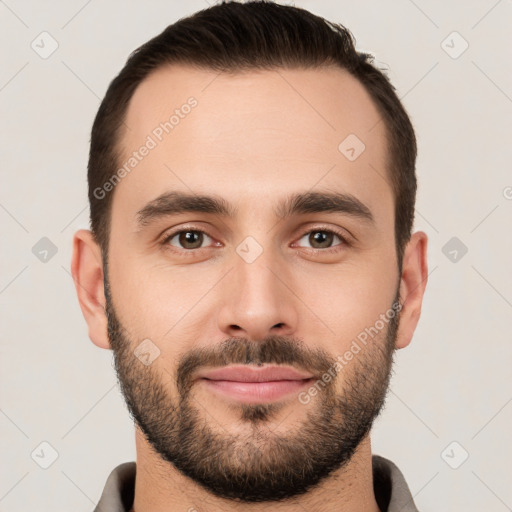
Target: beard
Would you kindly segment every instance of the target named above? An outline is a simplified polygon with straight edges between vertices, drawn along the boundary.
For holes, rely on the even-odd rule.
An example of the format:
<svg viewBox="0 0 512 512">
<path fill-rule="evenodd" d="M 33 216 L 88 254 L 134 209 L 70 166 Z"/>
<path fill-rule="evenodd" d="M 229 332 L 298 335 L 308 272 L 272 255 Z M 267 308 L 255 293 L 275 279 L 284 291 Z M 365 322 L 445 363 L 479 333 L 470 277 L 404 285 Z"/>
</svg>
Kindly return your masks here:
<svg viewBox="0 0 512 512">
<path fill-rule="evenodd" d="M 234 403 L 229 405 L 230 412 L 237 414 L 236 424 L 251 428 L 249 432 L 231 432 L 225 428 L 214 428 L 216 423 L 212 416 L 194 396 L 194 375 L 197 369 L 235 364 L 285 364 L 306 370 L 320 379 L 336 365 L 336 359 L 322 350 L 306 348 L 300 340 L 273 335 L 257 342 L 243 338 L 229 338 L 214 348 L 191 349 L 178 360 L 174 375 L 153 365 L 145 366 L 133 353 L 140 341 L 131 338 L 120 322 L 112 303 L 108 278 L 105 272 L 105 290 L 108 330 L 118 381 L 130 414 L 147 441 L 161 458 L 216 497 L 247 503 L 283 501 L 304 494 L 336 471 L 343 471 L 350 461 L 356 449 L 369 432 L 385 402 L 392 370 L 399 319 L 398 310 L 389 321 L 386 329 L 373 338 L 328 383 L 322 382 L 322 387 L 313 398 L 302 421 L 294 421 L 283 435 L 269 429 L 269 422 L 277 418 L 279 412 L 288 406 L 291 413 L 305 405 L 298 400 L 294 406 L 289 400 L 266 403 Z M 168 390 L 173 390 L 177 398 L 172 397 Z"/>
</svg>

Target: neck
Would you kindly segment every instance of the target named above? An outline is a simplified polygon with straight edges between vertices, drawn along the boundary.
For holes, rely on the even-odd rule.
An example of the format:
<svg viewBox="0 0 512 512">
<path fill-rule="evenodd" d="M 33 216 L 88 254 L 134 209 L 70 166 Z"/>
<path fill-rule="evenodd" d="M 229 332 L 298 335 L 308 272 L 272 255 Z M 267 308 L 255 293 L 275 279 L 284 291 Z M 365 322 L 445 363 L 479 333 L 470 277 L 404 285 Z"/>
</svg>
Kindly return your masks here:
<svg viewBox="0 0 512 512">
<path fill-rule="evenodd" d="M 345 512 L 380 512 L 374 495 L 373 482 L 371 445 L 369 435 L 363 439 L 347 466 L 340 470 L 334 472 L 317 486 L 307 493 L 285 502 L 243 504 L 214 496 L 177 470 L 172 464 L 162 460 L 145 439 L 137 426 L 136 435 L 137 467 L 135 485 L 134 503 L 131 512 L 170 512 L 176 510 L 203 512 L 268 512 L 268 508 L 278 512 L 302 512 L 306 510 L 313 512 L 323 512 L 335 510 Z"/>
</svg>

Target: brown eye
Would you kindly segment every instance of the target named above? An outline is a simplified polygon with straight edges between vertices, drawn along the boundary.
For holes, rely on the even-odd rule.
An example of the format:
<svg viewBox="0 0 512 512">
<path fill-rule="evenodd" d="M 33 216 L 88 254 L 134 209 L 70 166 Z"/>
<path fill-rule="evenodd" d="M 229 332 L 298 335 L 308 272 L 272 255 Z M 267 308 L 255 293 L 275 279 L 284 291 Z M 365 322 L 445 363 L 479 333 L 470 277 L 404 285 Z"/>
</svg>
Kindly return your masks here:
<svg viewBox="0 0 512 512">
<path fill-rule="evenodd" d="M 205 238 L 211 238 L 205 233 L 198 230 L 182 230 L 171 235 L 164 241 L 172 246 L 184 249 L 191 250 L 201 248 Z M 172 242 L 177 239 L 177 244 Z"/>
<path fill-rule="evenodd" d="M 310 233 L 308 240 L 314 248 L 325 248 L 330 246 L 332 242 L 335 235 L 333 233 L 324 231 L 316 231 Z M 315 243 L 319 245 L 319 247 L 315 247 Z"/>
<path fill-rule="evenodd" d="M 324 251 L 326 252 L 339 250 L 344 246 L 349 245 L 345 237 L 340 233 L 338 233 L 330 229 L 320 229 L 318 228 L 305 233 L 299 242 L 305 240 L 310 244 L 309 249 L 316 251 Z M 338 238 L 338 243 L 334 242 Z"/>
</svg>

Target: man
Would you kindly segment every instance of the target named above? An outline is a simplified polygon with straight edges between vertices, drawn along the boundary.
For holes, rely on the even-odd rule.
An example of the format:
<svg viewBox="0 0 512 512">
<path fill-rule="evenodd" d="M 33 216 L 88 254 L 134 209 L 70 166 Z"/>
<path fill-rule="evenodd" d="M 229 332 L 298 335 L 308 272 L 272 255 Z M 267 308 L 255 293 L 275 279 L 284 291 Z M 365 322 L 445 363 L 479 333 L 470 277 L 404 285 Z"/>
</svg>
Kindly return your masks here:
<svg viewBox="0 0 512 512">
<path fill-rule="evenodd" d="M 112 470 L 96 510 L 148 512 L 193 511 L 417 511 L 411 493 L 397 465 L 371 452 L 370 430 L 385 401 L 395 351 L 409 345 L 418 321 L 427 277 L 425 232 L 411 232 L 414 217 L 416 144 L 413 128 L 389 81 L 366 54 L 356 52 L 350 32 L 298 8 L 265 2 L 221 3 L 177 22 L 133 53 L 108 90 L 93 124 L 88 174 L 92 229 L 75 233 L 72 270 L 78 296 L 93 344 L 113 351 L 119 383 L 135 423 L 137 458 Z"/>
</svg>

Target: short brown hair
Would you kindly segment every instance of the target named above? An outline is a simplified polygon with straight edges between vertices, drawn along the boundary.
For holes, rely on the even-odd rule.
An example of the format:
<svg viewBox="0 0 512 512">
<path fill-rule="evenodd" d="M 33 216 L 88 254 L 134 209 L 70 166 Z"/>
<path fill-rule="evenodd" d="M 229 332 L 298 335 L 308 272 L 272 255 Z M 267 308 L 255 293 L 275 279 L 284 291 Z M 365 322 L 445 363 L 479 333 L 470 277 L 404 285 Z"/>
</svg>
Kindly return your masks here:
<svg viewBox="0 0 512 512">
<path fill-rule="evenodd" d="M 124 67 L 110 84 L 93 123 L 88 168 L 88 177 L 91 230 L 107 261 L 111 209 L 113 189 L 99 198 L 97 192 L 115 175 L 120 159 L 120 135 L 129 102 L 136 88 L 153 71 L 170 64 L 186 64 L 209 70 L 233 72 L 255 69 L 298 68 L 313 68 L 335 65 L 347 70 L 364 86 L 374 101 L 386 127 L 388 142 L 388 157 L 385 165 L 392 184 L 395 202 L 395 238 L 400 271 L 404 247 L 410 238 L 413 223 L 416 188 L 415 164 L 417 151 L 415 134 L 410 120 L 386 74 L 375 66 L 371 54 L 355 51 L 355 40 L 350 31 L 340 24 L 334 24 L 303 9 L 260 0 L 243 3 L 235 2 L 223 2 L 181 19 L 131 53 Z"/>
</svg>

